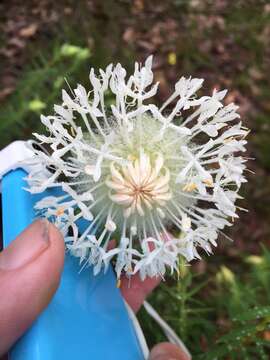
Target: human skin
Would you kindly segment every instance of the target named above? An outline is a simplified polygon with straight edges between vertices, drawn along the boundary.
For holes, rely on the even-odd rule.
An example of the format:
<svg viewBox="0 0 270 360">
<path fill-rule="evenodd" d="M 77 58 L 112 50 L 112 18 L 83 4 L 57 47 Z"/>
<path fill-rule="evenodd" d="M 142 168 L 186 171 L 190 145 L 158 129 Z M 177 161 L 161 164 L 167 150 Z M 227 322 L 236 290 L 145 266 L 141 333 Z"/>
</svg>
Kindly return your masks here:
<svg viewBox="0 0 270 360">
<path fill-rule="evenodd" d="M 5 250 L 0 253 L 0 357 L 5 354 L 14 343 L 27 329 L 33 322 L 39 314 L 49 303 L 58 287 L 63 267 L 65 250 L 63 238 L 55 226 L 50 223 L 46 220 L 37 220 L 19 235 Z M 147 295 L 159 284 L 160 279 L 156 278 L 152 279 L 146 279 L 143 283 L 137 275 L 130 280 L 125 277 L 121 278 L 121 287 L 122 295 L 134 311 L 138 311 Z M 149 360 L 188 360 L 189 358 L 175 345 L 168 343 L 162 343 L 155 346 L 150 353 Z"/>
</svg>

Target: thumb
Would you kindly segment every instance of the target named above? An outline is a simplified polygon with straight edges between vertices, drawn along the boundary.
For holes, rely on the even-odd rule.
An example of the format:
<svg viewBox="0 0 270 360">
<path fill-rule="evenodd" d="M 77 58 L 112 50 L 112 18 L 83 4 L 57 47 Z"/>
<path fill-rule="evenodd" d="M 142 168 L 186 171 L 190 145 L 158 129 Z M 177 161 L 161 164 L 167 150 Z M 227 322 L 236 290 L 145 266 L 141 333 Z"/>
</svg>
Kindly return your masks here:
<svg viewBox="0 0 270 360">
<path fill-rule="evenodd" d="M 64 261 L 64 242 L 62 236 L 55 227 L 46 220 L 37 220 L 19 235 L 0 255 L 0 355 L 6 352 L 9 348 L 28 328 L 43 309 L 48 305 L 58 286 Z"/>
<path fill-rule="evenodd" d="M 191 357 L 189 356 L 185 353 L 177 346 L 171 343 L 167 343 L 165 342 L 157 345 L 153 348 L 150 354 L 149 360 L 191 360 Z"/>
</svg>

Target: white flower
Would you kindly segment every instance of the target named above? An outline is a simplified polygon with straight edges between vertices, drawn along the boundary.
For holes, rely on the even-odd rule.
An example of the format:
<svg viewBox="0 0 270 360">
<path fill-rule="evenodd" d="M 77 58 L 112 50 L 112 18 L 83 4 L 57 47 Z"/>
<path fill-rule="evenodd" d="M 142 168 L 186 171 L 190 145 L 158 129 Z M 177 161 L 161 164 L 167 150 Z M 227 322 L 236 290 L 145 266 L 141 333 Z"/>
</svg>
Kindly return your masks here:
<svg viewBox="0 0 270 360">
<path fill-rule="evenodd" d="M 114 259 L 117 276 L 124 272 L 129 275 L 139 271 L 142 277 L 164 275 L 167 268 L 177 271 L 179 256 L 185 256 L 188 261 L 200 257 L 198 248 L 203 248 L 207 253 L 211 253 L 211 245 L 216 246 L 217 234 L 227 225 L 231 225 L 229 219 L 238 217 L 236 202 L 241 184 L 246 181 L 244 174 L 246 159 L 239 156 L 239 151 L 245 151 L 247 129 L 242 127 L 235 104 L 223 105 L 222 101 L 227 91 L 214 91 L 212 96 L 197 97 L 196 92 L 202 87 L 203 79 L 182 78 L 176 83 L 174 92 L 160 108 L 149 102 L 158 91 L 158 83 L 153 84 L 152 57 L 148 57 L 143 67 L 136 62 L 134 74 L 128 77 L 125 69 L 119 64 L 110 66 L 96 74 L 92 68 L 90 72 L 90 82 L 92 87 L 89 92 L 79 84 L 70 97 L 63 89 L 63 104 L 54 106 L 55 114 L 51 116 L 42 116 L 41 120 L 48 130 L 48 135 L 33 134 L 38 141 L 29 143 L 35 155 L 29 162 L 33 165 L 28 177 L 29 191 L 37 194 L 49 188 L 61 188 L 63 192 L 43 199 L 36 204 L 36 209 L 56 223 L 66 236 L 72 231 L 68 238 L 70 251 L 93 266 L 96 273 L 108 266 L 109 261 Z M 168 232 L 174 228 L 182 234 L 179 238 L 173 237 Z M 78 232 L 78 223 L 83 219 L 85 223 L 83 233 Z M 108 105 L 107 94 L 114 97 L 114 102 Z M 115 247 L 111 249 L 110 242 L 115 239 Z"/>
<path fill-rule="evenodd" d="M 134 272 L 140 271 L 141 278 L 145 280 L 146 276 L 153 277 L 158 275 L 162 277 L 165 275 L 166 267 L 170 269 L 172 274 L 174 271 L 178 272 L 178 268 L 179 248 L 179 239 L 176 239 L 163 237 L 158 240 L 154 238 L 150 238 L 144 239 L 141 245 L 142 246 L 143 254 L 142 259 L 137 263 L 135 267 Z"/>
</svg>

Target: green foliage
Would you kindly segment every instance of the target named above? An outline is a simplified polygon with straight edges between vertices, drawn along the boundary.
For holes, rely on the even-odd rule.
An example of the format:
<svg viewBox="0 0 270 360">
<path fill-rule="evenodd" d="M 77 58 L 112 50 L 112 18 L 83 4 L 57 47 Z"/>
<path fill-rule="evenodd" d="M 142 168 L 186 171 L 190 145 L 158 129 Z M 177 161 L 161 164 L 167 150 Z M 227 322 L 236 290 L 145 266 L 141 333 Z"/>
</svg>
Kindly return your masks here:
<svg viewBox="0 0 270 360">
<path fill-rule="evenodd" d="M 177 333 L 193 354 L 193 359 L 203 360 L 242 359 L 268 359 L 270 348 L 270 252 L 264 247 L 262 256 L 250 256 L 241 260 L 238 266 L 246 270 L 240 274 L 222 265 L 214 275 L 204 274 L 194 274 L 191 267 L 186 266 L 179 280 L 177 278 L 170 286 L 163 284 L 152 296 L 150 301 Z M 166 340 L 161 331 L 157 331 L 157 326 L 142 309 L 140 316 L 148 340 L 151 345 Z"/>
<path fill-rule="evenodd" d="M 89 71 L 89 65 L 88 61 L 91 55 L 89 49 L 69 44 L 62 44 L 64 45 L 55 44 L 50 53 L 45 55 L 41 53 L 33 59 L 33 63 L 25 71 L 22 78 L 18 82 L 16 91 L 4 105 L 1 110 L 0 127 L 0 145 L 2 147 L 16 139 L 30 138 L 33 131 L 37 131 L 41 127 L 39 118 L 41 113 L 48 113 L 52 112 L 53 104 L 61 101 L 61 89 L 67 86 L 65 80 L 72 84 L 85 81 L 85 76 Z"/>
</svg>

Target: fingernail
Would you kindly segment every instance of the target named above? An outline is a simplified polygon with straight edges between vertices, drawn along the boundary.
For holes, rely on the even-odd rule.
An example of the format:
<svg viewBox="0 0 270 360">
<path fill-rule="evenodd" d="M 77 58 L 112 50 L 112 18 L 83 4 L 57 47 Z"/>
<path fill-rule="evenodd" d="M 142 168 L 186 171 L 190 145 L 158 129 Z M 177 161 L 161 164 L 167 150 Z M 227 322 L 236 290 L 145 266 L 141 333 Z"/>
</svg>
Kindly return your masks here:
<svg viewBox="0 0 270 360">
<path fill-rule="evenodd" d="M 19 268 L 29 263 L 39 256 L 41 253 L 49 247 L 50 240 L 49 235 L 49 229 L 50 223 L 45 219 L 39 219 L 33 223 L 22 232 L 0 255 L 0 269 L 5 270 L 14 270 Z"/>
</svg>

